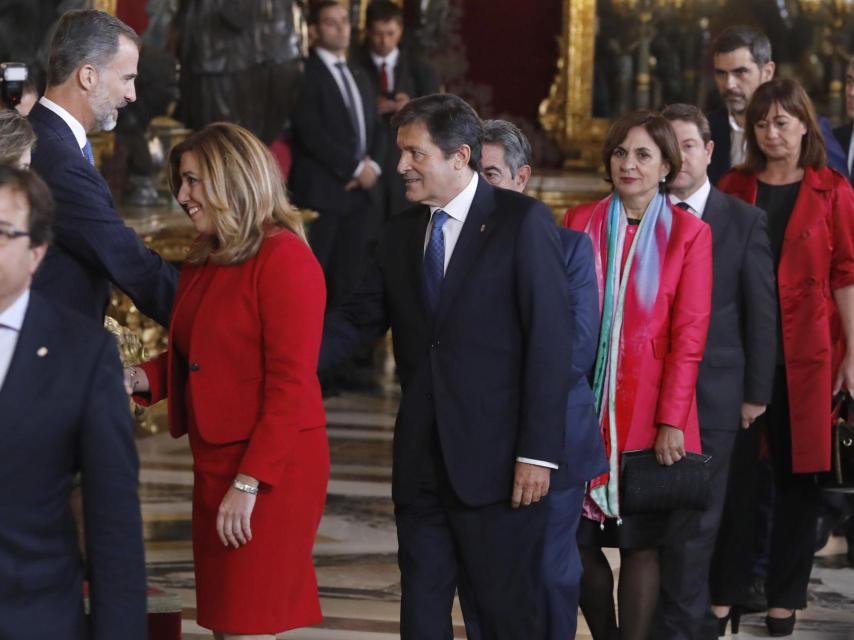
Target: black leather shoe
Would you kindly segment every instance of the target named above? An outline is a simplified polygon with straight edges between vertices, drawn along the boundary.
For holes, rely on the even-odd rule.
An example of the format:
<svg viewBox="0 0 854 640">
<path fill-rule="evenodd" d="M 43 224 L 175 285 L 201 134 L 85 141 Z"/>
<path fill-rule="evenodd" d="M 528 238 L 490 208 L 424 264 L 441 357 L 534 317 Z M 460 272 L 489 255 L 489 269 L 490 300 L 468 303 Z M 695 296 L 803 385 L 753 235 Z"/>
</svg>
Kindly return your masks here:
<svg viewBox="0 0 854 640">
<path fill-rule="evenodd" d="M 794 610 L 788 618 L 773 618 L 769 616 L 766 616 L 765 623 L 770 636 L 775 637 L 782 637 L 792 635 L 794 629 L 796 618 Z"/>
</svg>

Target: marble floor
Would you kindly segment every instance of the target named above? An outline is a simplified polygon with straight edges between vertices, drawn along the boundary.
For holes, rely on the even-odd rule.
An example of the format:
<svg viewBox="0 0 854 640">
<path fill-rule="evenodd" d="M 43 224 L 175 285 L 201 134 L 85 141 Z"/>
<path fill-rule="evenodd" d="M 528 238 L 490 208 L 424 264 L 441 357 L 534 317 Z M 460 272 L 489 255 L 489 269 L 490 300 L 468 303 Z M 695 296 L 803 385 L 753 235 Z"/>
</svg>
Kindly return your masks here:
<svg viewBox="0 0 854 640">
<path fill-rule="evenodd" d="M 314 551 L 325 620 L 317 627 L 289 632 L 279 637 L 291 640 L 391 640 L 398 637 L 399 577 L 396 561 L 396 542 L 390 493 L 392 430 L 399 394 L 389 375 L 382 391 L 368 394 L 346 394 L 326 400 L 332 466 L 327 503 Z M 209 639 L 211 635 L 195 623 L 195 597 L 190 538 L 192 463 L 186 439 L 174 440 L 166 434 L 143 437 L 138 441 L 142 464 L 141 481 L 149 582 L 179 596 L 183 604 L 182 625 L 185 640 Z M 854 570 L 846 565 L 844 540 L 834 538 L 817 559 L 811 580 L 809 608 L 801 614 L 794 640 L 854 640 Z M 760 615 L 745 617 L 739 638 L 767 636 Z M 455 638 L 466 638 L 458 606 L 454 607 Z M 579 616 L 579 640 L 591 640 L 583 617 Z M 162 406 L 155 419 L 162 421 Z"/>
</svg>

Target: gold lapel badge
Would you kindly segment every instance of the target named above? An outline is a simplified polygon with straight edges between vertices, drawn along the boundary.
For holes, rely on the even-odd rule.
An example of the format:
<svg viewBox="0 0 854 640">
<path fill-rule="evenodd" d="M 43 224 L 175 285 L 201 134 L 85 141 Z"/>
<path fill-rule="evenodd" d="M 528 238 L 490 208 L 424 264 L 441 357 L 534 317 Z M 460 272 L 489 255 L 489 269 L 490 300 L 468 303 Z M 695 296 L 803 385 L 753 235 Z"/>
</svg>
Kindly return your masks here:
<svg viewBox="0 0 854 640">
<path fill-rule="evenodd" d="M 44 357 L 48 354 L 48 350 L 46 347 L 42 346 L 43 347 L 39 347 L 36 353 L 37 353 L 38 357 Z"/>
</svg>

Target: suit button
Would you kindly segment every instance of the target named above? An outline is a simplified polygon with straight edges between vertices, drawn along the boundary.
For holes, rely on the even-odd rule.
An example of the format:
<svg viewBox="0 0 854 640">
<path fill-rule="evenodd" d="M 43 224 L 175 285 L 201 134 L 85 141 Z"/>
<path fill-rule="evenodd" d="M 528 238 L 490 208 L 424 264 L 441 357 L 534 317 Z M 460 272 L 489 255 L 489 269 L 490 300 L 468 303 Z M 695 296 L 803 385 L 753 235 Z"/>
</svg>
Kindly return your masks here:
<svg viewBox="0 0 854 640">
<path fill-rule="evenodd" d="M 810 231 L 804 231 L 801 236 L 804 239 L 806 239 L 810 237 Z"/>
<path fill-rule="evenodd" d="M 196 372 L 200 370 L 200 365 L 195 362 L 191 362 L 189 366 L 189 370 L 192 372 Z"/>
<path fill-rule="evenodd" d="M 806 280 L 807 284 L 812 286 L 816 284 L 816 279 L 813 277 L 811 277 Z"/>
</svg>

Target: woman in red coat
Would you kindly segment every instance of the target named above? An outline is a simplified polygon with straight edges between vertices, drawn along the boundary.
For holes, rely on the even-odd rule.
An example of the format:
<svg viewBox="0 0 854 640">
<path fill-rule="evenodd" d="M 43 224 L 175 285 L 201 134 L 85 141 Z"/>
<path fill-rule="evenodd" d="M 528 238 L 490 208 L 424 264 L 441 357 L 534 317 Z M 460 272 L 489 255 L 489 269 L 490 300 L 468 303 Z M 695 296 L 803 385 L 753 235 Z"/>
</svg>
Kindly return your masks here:
<svg viewBox="0 0 854 640">
<path fill-rule="evenodd" d="M 188 433 L 194 460 L 193 522 L 192 530 L 199 625 L 212 629 L 217 638 L 246 637 L 269 638 L 286 629 L 319 623 L 321 616 L 311 551 L 324 506 L 329 463 L 324 411 L 316 373 L 325 302 L 323 273 L 306 243 L 298 213 L 289 206 L 274 158 L 251 133 L 237 126 L 219 122 L 192 135 L 170 152 L 171 190 L 199 232 L 183 268 L 171 319 L 168 351 L 160 357 L 126 373 L 127 382 L 137 397 L 153 403 L 169 395 L 169 427 L 174 438 Z"/>
<path fill-rule="evenodd" d="M 745 165 L 726 174 L 719 184 L 720 189 L 766 210 L 771 248 L 777 263 L 780 324 L 774 392 L 765 420 L 775 479 L 775 497 L 771 551 L 766 587 L 769 608 L 766 623 L 772 636 L 791 635 L 797 609 L 804 608 L 812 562 L 819 494 L 813 474 L 830 470 L 831 396 L 842 387 L 854 391 L 854 358 L 848 347 L 854 335 L 854 195 L 847 179 L 825 166 L 825 146 L 810 99 L 798 82 L 784 78 L 760 85 L 747 108 L 745 129 L 747 156 Z M 714 611 L 724 625 L 734 601 L 728 584 L 746 584 L 749 566 L 720 557 L 720 550 L 736 546 L 728 538 L 735 535 L 744 540 L 741 521 L 720 531 L 712 584 Z M 733 469 L 731 482 L 741 482 Z"/>
<path fill-rule="evenodd" d="M 590 482 L 578 535 L 584 571 L 581 588 L 581 607 L 595 640 L 609 640 L 618 634 L 613 599 L 613 573 L 600 547 L 618 546 L 621 553 L 619 600 L 619 638 L 647 640 L 657 600 L 659 579 L 658 546 L 671 539 L 681 517 L 676 514 L 623 514 L 620 508 L 619 465 L 623 451 L 654 448 L 659 464 L 670 465 L 700 447 L 695 387 L 710 317 L 712 280 L 712 243 L 710 227 L 689 212 L 672 206 L 666 194 L 668 185 L 681 170 L 681 152 L 669 122 L 650 111 L 638 111 L 622 117 L 611 126 L 602 152 L 607 176 L 614 186 L 614 194 L 599 202 L 583 205 L 566 212 L 565 226 L 588 233 L 593 243 L 600 296 L 601 326 L 593 386 L 603 435 L 610 462 L 610 472 Z"/>
</svg>

